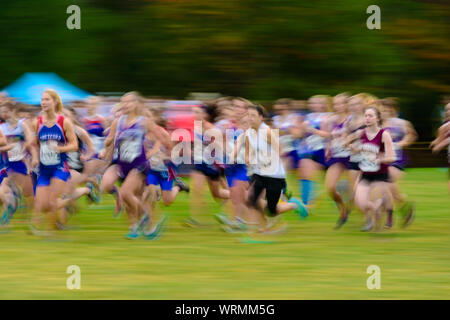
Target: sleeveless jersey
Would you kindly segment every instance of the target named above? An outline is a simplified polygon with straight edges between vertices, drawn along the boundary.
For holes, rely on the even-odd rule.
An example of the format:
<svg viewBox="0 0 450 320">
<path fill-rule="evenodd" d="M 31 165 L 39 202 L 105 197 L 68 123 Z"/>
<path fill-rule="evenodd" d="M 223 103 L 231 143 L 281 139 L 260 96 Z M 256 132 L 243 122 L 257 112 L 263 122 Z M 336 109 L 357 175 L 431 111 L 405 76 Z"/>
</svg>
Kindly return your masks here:
<svg viewBox="0 0 450 320">
<path fill-rule="evenodd" d="M 115 139 L 115 146 L 118 165 L 123 164 L 135 166 L 135 167 L 141 165 L 147 161 L 145 153 L 144 142 L 146 134 L 146 129 L 142 123 L 144 117 L 138 117 L 135 122 L 130 126 L 126 127 L 126 120 L 127 116 L 121 116 L 119 119 Z"/>
<path fill-rule="evenodd" d="M 380 164 L 379 159 L 381 153 L 384 153 L 384 144 L 382 141 L 382 136 L 385 129 L 380 129 L 376 136 L 371 140 L 367 136 L 365 128 L 361 137 L 361 143 L 360 147 L 361 151 L 361 160 L 359 163 L 359 167 L 362 172 L 366 174 L 373 174 L 388 173 L 388 164 Z"/>
<path fill-rule="evenodd" d="M 25 158 L 26 154 L 24 147 L 25 135 L 24 131 L 22 126 L 25 119 L 20 119 L 17 123 L 15 128 L 12 128 L 8 122 L 5 122 L 0 125 L 1 130 L 6 137 L 9 144 L 13 144 L 13 148 L 6 152 L 6 158 L 8 162 L 12 162 L 21 161 Z"/>
<path fill-rule="evenodd" d="M 262 176 L 276 178 L 286 178 L 286 173 L 283 164 L 277 149 L 273 151 L 267 140 L 267 130 L 271 128 L 264 123 L 261 124 L 257 131 L 251 129 L 247 130 L 246 134 L 248 138 L 250 147 L 250 163 L 252 167 L 252 172 Z"/>
<path fill-rule="evenodd" d="M 85 128 L 93 142 L 95 150 L 98 153 L 103 149 L 104 145 L 105 138 L 104 134 L 105 128 L 104 128 L 102 123 L 103 119 L 99 116 L 94 116 L 92 117 L 88 117 L 83 119 L 83 123 Z"/>
<path fill-rule="evenodd" d="M 66 153 L 60 153 L 52 148 L 53 146 L 62 145 L 66 144 L 66 137 L 63 129 L 64 117 L 65 116 L 59 115 L 57 117 L 57 121 L 52 127 L 48 127 L 44 125 L 42 116 L 38 117 L 37 133 L 40 146 L 40 163 L 43 168 L 49 167 L 49 168 L 61 166 L 65 165 L 66 157 Z"/>
<path fill-rule="evenodd" d="M 334 158 L 345 158 L 350 156 L 350 150 L 344 146 L 344 136 L 346 128 L 345 129 L 345 124 L 346 120 L 345 121 L 339 124 L 334 124 L 331 133 L 331 157 Z"/>
<path fill-rule="evenodd" d="M 317 151 L 325 148 L 325 139 L 321 136 L 309 133 L 305 136 L 305 143 L 309 151 Z M 325 114 L 321 113 L 310 113 L 306 115 L 306 120 L 309 124 L 309 126 L 318 130 L 320 130 L 321 123 L 325 120 L 324 119 Z"/>
</svg>

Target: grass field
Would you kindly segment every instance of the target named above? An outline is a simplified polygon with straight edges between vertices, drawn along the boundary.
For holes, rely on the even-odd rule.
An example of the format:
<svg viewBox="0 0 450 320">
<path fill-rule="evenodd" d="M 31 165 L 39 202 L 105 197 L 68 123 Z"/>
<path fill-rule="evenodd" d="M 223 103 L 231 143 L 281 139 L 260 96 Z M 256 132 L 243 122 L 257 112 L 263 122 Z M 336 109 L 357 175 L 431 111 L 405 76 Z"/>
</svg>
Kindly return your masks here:
<svg viewBox="0 0 450 320">
<path fill-rule="evenodd" d="M 212 226 L 195 229 L 184 228 L 181 223 L 189 215 L 188 197 L 183 193 L 173 206 L 164 210 L 170 217 L 167 232 L 157 242 L 140 239 L 131 241 L 124 238 L 127 228 L 127 219 L 123 216 L 119 219 L 112 219 L 113 203 L 112 198 L 106 198 L 100 205 L 87 207 L 83 199 L 80 213 L 73 218 L 71 224 L 79 229 L 58 232 L 54 238 L 45 239 L 27 235 L 24 213 L 15 216 L 9 229 L 0 234 L 0 299 L 450 299 L 450 201 L 447 189 L 447 173 L 442 169 L 410 169 L 402 184 L 403 189 L 417 203 L 417 217 L 410 229 L 402 230 L 397 224 L 392 230 L 378 233 L 363 233 L 359 231 L 364 218 L 355 211 L 345 226 L 337 232 L 332 229 L 337 219 L 337 210 L 328 198 L 324 197 L 308 219 L 299 221 L 293 212 L 283 218 L 290 225 L 286 234 L 267 237 L 260 240 L 274 240 L 276 243 L 248 244 L 239 242 L 242 236 L 222 232 L 212 218 L 212 213 L 218 213 L 219 207 L 205 194 L 206 207 L 203 219 Z M 81 269 L 81 290 L 66 289 L 66 270 L 69 265 L 78 265 Z M 368 275 L 365 271 L 369 265 L 378 265 L 381 269 L 381 290 L 370 290 L 365 286 Z M 298 195 L 295 177 L 289 177 L 290 188 Z"/>
</svg>

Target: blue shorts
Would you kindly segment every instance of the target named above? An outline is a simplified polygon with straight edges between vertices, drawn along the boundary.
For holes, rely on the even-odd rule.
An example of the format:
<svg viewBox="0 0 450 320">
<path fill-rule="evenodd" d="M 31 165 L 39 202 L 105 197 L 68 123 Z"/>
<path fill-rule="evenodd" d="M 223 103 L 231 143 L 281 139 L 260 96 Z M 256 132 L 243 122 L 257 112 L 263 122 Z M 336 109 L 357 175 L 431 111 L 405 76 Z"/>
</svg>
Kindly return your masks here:
<svg viewBox="0 0 450 320">
<path fill-rule="evenodd" d="M 291 167 L 297 169 L 299 164 L 299 160 L 301 159 L 298 154 L 297 150 L 293 150 L 286 154 L 286 157 L 290 160 L 291 164 Z"/>
<path fill-rule="evenodd" d="M 238 164 L 234 165 L 229 165 L 231 166 L 225 168 L 225 174 L 229 188 L 234 186 L 234 182 L 235 180 L 244 181 L 249 181 L 249 179 L 247 175 L 247 170 L 245 165 L 241 164 Z"/>
<path fill-rule="evenodd" d="M 68 181 L 70 177 L 70 173 L 68 169 L 64 167 L 58 167 L 54 169 L 45 168 L 45 169 L 40 168 L 38 176 L 37 175 L 36 187 L 45 187 L 50 185 L 51 179 L 56 178 L 66 182 Z"/>
<path fill-rule="evenodd" d="M 22 161 L 16 161 L 14 162 L 9 162 L 8 165 L 7 172 L 11 172 L 10 171 L 24 175 L 28 175 L 28 170 L 26 164 Z"/>
<path fill-rule="evenodd" d="M 169 175 L 168 171 L 159 171 L 149 170 L 147 174 L 147 176 L 146 181 L 147 185 L 160 185 L 162 191 L 168 191 L 172 190 L 173 184 L 173 180 L 169 179 Z"/>
</svg>

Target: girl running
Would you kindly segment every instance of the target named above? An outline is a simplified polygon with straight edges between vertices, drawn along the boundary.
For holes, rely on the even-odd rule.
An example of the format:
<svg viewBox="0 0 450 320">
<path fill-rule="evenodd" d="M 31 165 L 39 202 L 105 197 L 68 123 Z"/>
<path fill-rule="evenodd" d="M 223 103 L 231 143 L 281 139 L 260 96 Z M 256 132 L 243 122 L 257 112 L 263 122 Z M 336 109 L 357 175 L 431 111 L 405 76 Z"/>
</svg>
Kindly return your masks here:
<svg viewBox="0 0 450 320">
<path fill-rule="evenodd" d="M 35 150 L 33 147 L 33 142 L 34 138 L 32 133 L 25 121 L 25 119 L 19 119 L 15 111 L 15 106 L 10 103 L 6 103 L 0 109 L 0 114 L 6 121 L 0 125 L 0 128 L 6 137 L 8 144 L 5 146 L 0 148 L 0 151 L 5 152 L 6 163 L 8 180 L 16 186 L 20 188 L 21 192 L 25 198 L 28 208 L 32 208 L 33 203 L 33 187 L 31 177 L 25 160 L 27 151 L 31 153 L 33 157 L 36 157 Z M 13 211 L 2 218 L 2 223 L 7 223 L 12 216 Z M 20 191 L 17 196 L 16 202 L 19 202 L 20 198 Z"/>
<path fill-rule="evenodd" d="M 329 118 L 330 141 L 329 141 L 326 155 L 328 168 L 325 179 L 325 186 L 328 193 L 337 205 L 340 212 L 340 216 L 336 224 L 335 229 L 340 228 L 347 221 L 348 215 L 348 209 L 343 200 L 342 196 L 337 189 L 338 182 L 343 173 L 347 170 L 349 163 L 350 151 L 345 144 L 345 139 L 347 135 L 346 121 L 348 120 L 347 101 L 349 97 L 347 94 L 343 93 L 334 97 L 333 102 L 335 114 Z"/>
<path fill-rule="evenodd" d="M 297 144 L 302 149 L 297 151 L 303 155 L 300 161 L 299 171 L 301 191 L 300 191 L 303 204 L 307 207 L 312 196 L 314 185 L 313 180 L 317 171 L 325 169 L 327 165 L 325 158 L 325 146 L 326 140 L 330 135 L 327 126 L 329 100 L 329 96 L 313 96 L 308 101 L 308 107 L 310 111 L 303 120 L 301 117 L 297 124 L 297 128 L 301 133 L 304 140 L 304 144 Z"/>
<path fill-rule="evenodd" d="M 113 163 L 106 171 L 101 183 L 101 190 L 108 192 L 113 189 L 117 190 L 115 186 L 116 181 L 123 181 L 122 185 L 118 193 L 126 208 L 129 219 L 129 232 L 125 235 L 129 239 L 135 239 L 139 236 L 138 229 L 138 223 L 139 215 L 145 211 L 141 201 L 141 197 L 146 178 L 149 168 L 144 144 L 145 138 L 148 132 L 152 132 L 155 136 L 160 137 L 160 133 L 155 130 L 155 125 L 153 121 L 142 114 L 145 107 L 144 99 L 137 92 L 128 92 L 121 99 L 121 111 L 123 115 L 112 123 L 110 131 L 106 142 L 106 146 L 113 145 Z"/>
<path fill-rule="evenodd" d="M 403 176 L 407 161 L 406 153 L 403 149 L 413 143 L 417 138 L 417 133 L 412 125 L 409 121 L 398 118 L 397 106 L 396 101 L 391 98 L 387 98 L 380 101 L 382 107 L 381 111 L 383 122 L 383 126 L 390 134 L 392 138 L 396 159 L 389 167 L 389 174 L 391 191 L 393 198 L 401 207 L 400 211 L 403 213 L 403 225 L 404 227 L 408 225 L 413 221 L 414 215 L 414 204 L 410 201 L 408 201 L 407 195 L 401 193 L 398 184 L 399 179 Z M 388 215 L 385 227 L 389 230 L 392 226 L 393 222 L 393 208 L 388 208 Z"/>
<path fill-rule="evenodd" d="M 353 141 L 359 139 L 359 145 L 357 151 L 361 152 L 361 160 L 358 165 L 361 171 L 361 177 L 356 189 L 355 198 L 355 205 L 365 213 L 367 223 L 360 231 L 371 231 L 375 222 L 378 227 L 381 216 L 382 209 L 391 206 L 392 200 L 389 185 L 388 168 L 389 164 L 395 161 L 395 155 L 391 136 L 388 131 L 381 127 L 381 112 L 375 107 L 371 106 L 365 109 L 365 128 L 356 132 L 347 138 L 347 142 Z"/>
<path fill-rule="evenodd" d="M 219 153 L 223 155 L 223 151 L 219 144 L 214 141 L 216 139 L 222 139 L 222 132 L 211 123 L 215 118 L 215 112 L 212 106 L 193 107 L 194 117 L 196 124 L 194 131 L 193 155 L 194 167 L 191 173 L 192 188 L 191 191 L 191 217 L 184 223 L 189 226 L 200 226 L 199 222 L 193 217 L 201 211 L 202 191 L 205 184 L 205 179 L 211 193 L 215 200 L 222 200 L 229 199 L 230 195 L 230 191 L 222 187 L 221 180 L 221 173 L 217 163 L 224 160 L 218 157 Z"/>
<path fill-rule="evenodd" d="M 72 122 L 61 114 L 63 109 L 63 105 L 61 99 L 57 93 L 51 89 L 46 89 L 42 95 L 41 103 L 42 113 L 33 123 L 34 132 L 37 132 L 37 139 L 36 144 L 39 151 L 35 153 L 32 162 L 32 167 L 38 167 L 38 174 L 36 183 L 35 210 L 30 227 L 32 234 L 40 234 L 38 225 L 41 221 L 41 214 L 46 211 L 48 215 L 48 221 L 52 229 L 55 228 L 58 219 L 57 214 L 57 199 L 59 199 L 66 188 L 66 183 L 70 177 L 70 173 L 67 164 L 67 152 L 76 151 L 78 147 L 77 140 Z"/>
</svg>

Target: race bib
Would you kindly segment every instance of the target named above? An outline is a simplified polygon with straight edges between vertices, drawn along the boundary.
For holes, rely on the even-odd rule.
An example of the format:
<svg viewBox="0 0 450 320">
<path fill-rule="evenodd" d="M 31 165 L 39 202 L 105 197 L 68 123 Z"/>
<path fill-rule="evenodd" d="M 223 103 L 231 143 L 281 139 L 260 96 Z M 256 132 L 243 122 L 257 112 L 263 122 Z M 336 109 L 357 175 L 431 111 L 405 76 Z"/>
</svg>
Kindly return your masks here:
<svg viewBox="0 0 450 320">
<path fill-rule="evenodd" d="M 338 138 L 333 140 L 331 145 L 333 157 L 340 158 L 346 157 L 350 155 L 350 153 L 348 149 L 344 148 L 343 142 L 342 139 Z"/>
<path fill-rule="evenodd" d="M 94 147 L 96 151 L 96 152 L 100 152 L 104 147 L 104 143 L 105 139 L 104 137 L 100 137 L 95 135 L 92 135 L 90 136 L 93 143 Z"/>
<path fill-rule="evenodd" d="M 55 141 L 49 140 L 51 141 L 47 141 L 41 142 L 40 147 L 40 162 L 45 165 L 49 166 L 52 165 L 56 165 L 60 163 L 60 153 L 52 148 L 57 146 L 57 142 Z"/>
<path fill-rule="evenodd" d="M 141 145 L 140 140 L 136 139 L 132 140 L 124 140 L 120 145 L 119 153 L 120 155 L 120 160 L 129 163 L 133 162 L 141 153 Z"/>
<path fill-rule="evenodd" d="M 324 140 L 322 137 L 315 135 L 310 135 L 312 136 L 308 136 L 305 140 L 306 143 L 310 149 L 316 151 L 324 148 Z"/>
<path fill-rule="evenodd" d="M 20 142 L 17 142 L 13 143 L 13 148 L 11 149 L 7 152 L 8 158 L 9 161 L 12 162 L 21 161 L 24 157 L 25 155 L 23 150 L 22 145 Z"/>
<path fill-rule="evenodd" d="M 283 135 L 285 136 L 281 136 L 279 140 L 280 142 L 281 149 L 283 153 L 286 153 L 294 150 L 294 146 L 293 141 L 294 143 L 293 137 L 290 135 Z"/>
<path fill-rule="evenodd" d="M 376 154 L 371 152 L 364 152 L 364 150 L 361 154 L 361 160 L 359 163 L 359 168 L 364 172 L 376 172 L 380 170 L 380 165 Z"/>
</svg>

